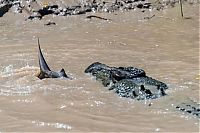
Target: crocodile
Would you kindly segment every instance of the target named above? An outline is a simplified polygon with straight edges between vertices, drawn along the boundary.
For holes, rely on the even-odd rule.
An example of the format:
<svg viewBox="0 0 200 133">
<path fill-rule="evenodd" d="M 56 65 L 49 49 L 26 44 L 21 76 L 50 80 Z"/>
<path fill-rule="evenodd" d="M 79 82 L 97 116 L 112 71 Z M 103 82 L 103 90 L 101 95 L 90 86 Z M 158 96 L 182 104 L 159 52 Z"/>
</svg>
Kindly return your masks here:
<svg viewBox="0 0 200 133">
<path fill-rule="evenodd" d="M 134 99 L 139 100 L 154 99 L 162 97 L 167 95 L 165 91 L 168 89 L 168 85 L 160 81 L 146 75 L 145 71 L 139 68 L 131 67 L 111 67 L 102 63 L 98 62 L 94 62 L 85 69 L 85 73 L 88 73 L 97 78 L 95 79 L 99 81 L 103 84 L 104 88 L 105 87 L 110 91 L 112 91 L 121 97 Z M 200 118 L 200 104 L 191 100 L 187 100 L 184 102 L 179 102 L 181 103 L 175 105 L 175 110 L 182 112 L 186 115 L 191 115 L 197 118 Z"/>
<path fill-rule="evenodd" d="M 99 62 L 94 62 L 96 63 L 93 63 L 85 69 L 85 73 L 89 73 L 96 77 L 96 80 L 101 81 L 104 87 L 109 87 L 108 91 L 109 90 L 114 90 L 119 96 L 124 97 L 131 98 L 139 100 L 149 99 L 153 99 L 161 97 L 166 95 L 165 90 L 169 88 L 168 87 L 165 83 L 162 82 L 147 76 L 144 70 L 140 69 L 141 68 L 129 67 L 111 67 L 106 65 Z"/>
<path fill-rule="evenodd" d="M 187 114 L 190 115 L 194 116 L 200 119 L 200 104 L 192 100 L 188 100 L 186 101 L 181 103 L 175 106 L 178 111 L 183 112 L 186 116 Z"/>
</svg>

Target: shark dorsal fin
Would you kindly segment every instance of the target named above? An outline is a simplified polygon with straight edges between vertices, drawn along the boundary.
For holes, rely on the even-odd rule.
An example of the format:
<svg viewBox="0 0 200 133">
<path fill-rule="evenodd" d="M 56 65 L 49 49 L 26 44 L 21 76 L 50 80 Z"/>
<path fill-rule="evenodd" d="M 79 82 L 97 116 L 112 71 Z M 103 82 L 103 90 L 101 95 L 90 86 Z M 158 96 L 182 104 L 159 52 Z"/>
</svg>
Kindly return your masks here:
<svg viewBox="0 0 200 133">
<path fill-rule="evenodd" d="M 60 71 L 61 76 L 66 77 L 68 78 L 67 74 L 66 74 L 64 69 L 62 68 Z"/>
<path fill-rule="evenodd" d="M 39 54 L 38 52 L 39 56 L 39 62 L 40 70 L 43 71 L 48 71 L 46 70 L 51 71 L 45 60 L 40 47 L 39 38 L 38 39 L 38 40 Z"/>
</svg>

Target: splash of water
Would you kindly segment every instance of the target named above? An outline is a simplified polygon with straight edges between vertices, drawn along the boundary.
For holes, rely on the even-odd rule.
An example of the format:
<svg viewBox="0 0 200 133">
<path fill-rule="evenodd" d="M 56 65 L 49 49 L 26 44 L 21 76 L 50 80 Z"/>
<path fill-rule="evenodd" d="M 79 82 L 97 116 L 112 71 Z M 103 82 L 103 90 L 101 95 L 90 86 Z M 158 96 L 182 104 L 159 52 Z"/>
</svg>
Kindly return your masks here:
<svg viewBox="0 0 200 133">
<path fill-rule="evenodd" d="M 9 65 L 5 67 L 3 67 L 2 71 L 0 71 L 1 76 L 2 75 L 6 75 L 11 76 L 13 75 L 13 65 Z"/>
</svg>

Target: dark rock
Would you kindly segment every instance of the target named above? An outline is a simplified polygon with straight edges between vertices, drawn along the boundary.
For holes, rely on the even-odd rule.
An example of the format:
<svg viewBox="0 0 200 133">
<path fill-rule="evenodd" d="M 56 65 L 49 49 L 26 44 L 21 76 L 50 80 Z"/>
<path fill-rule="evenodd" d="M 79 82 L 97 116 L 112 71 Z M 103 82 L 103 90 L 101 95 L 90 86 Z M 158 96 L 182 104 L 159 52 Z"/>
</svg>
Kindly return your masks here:
<svg viewBox="0 0 200 133">
<path fill-rule="evenodd" d="M 58 15 L 62 16 L 71 15 L 75 15 L 84 14 L 88 12 L 107 12 L 109 13 L 117 11 L 122 11 L 129 10 L 137 8 L 142 10 L 140 11 L 144 12 L 149 9 L 153 9 L 162 10 L 167 7 L 174 7 L 177 2 L 178 4 L 179 0 L 169 1 L 171 0 L 163 1 L 158 0 L 155 2 L 149 2 L 146 0 L 116 0 L 113 2 L 108 2 L 99 0 L 87 1 L 83 1 L 74 5 L 66 6 L 63 9 L 61 6 L 55 5 L 49 5 L 41 8 L 41 6 L 34 0 L 30 1 L 22 2 L 22 0 L 3 0 L 1 1 L 0 2 L 0 17 L 4 15 L 11 7 L 11 11 L 17 13 L 21 13 L 23 9 L 24 10 L 27 10 L 29 15 L 30 13 L 29 19 L 41 19 L 43 16 L 52 14 L 53 15 Z M 185 0 L 184 2 L 188 2 L 191 3 L 189 0 Z M 35 12 L 39 12 L 37 14 L 37 16 Z M 192 2 L 193 3 L 195 3 L 196 2 Z"/>
<path fill-rule="evenodd" d="M 7 12 L 8 12 L 11 7 L 11 5 L 9 4 L 0 4 L 0 17 L 1 17 Z"/>
<path fill-rule="evenodd" d="M 79 5 L 74 5 L 69 7 L 66 9 L 71 10 L 75 10 L 79 8 L 81 8 L 81 6 Z"/>
<path fill-rule="evenodd" d="M 156 14 L 152 15 L 151 17 L 144 17 L 144 19 L 150 19 L 156 16 L 154 15 Z"/>
<path fill-rule="evenodd" d="M 36 19 L 42 19 L 43 16 L 38 12 L 34 12 L 27 18 L 31 20 Z"/>
<path fill-rule="evenodd" d="M 137 8 L 141 8 L 139 9 L 143 8 L 143 4 L 139 3 L 137 6 Z"/>
<path fill-rule="evenodd" d="M 53 5 L 51 6 L 47 6 L 48 8 L 53 9 L 58 9 L 59 6 L 57 5 Z"/>
<path fill-rule="evenodd" d="M 39 10 L 38 9 L 38 13 L 39 13 L 43 16 L 51 14 L 55 13 L 53 12 L 55 11 L 51 10 L 52 9 L 48 6 L 43 8 Z"/>
<path fill-rule="evenodd" d="M 47 26 L 52 25 L 56 25 L 56 23 L 54 22 L 49 22 L 45 24 L 43 24 Z"/>
<path fill-rule="evenodd" d="M 149 9 L 152 5 L 151 3 L 147 2 L 148 3 L 144 3 L 143 8 Z"/>
<path fill-rule="evenodd" d="M 108 21 L 109 20 L 111 20 L 106 18 L 105 18 L 93 15 L 88 15 L 90 16 L 85 17 L 89 19 L 96 18 Z"/>
<path fill-rule="evenodd" d="M 12 3 L 11 11 L 15 13 L 22 13 L 23 8 L 20 1 L 16 0 L 17 1 L 14 0 Z"/>
</svg>

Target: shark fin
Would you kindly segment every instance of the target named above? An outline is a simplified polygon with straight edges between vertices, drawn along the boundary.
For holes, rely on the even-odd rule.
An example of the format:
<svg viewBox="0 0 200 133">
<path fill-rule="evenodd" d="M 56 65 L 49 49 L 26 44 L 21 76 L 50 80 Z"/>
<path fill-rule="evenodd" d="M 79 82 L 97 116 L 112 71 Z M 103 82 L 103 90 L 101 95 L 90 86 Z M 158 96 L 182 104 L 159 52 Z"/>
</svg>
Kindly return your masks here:
<svg viewBox="0 0 200 133">
<path fill-rule="evenodd" d="M 38 40 L 39 54 L 38 52 L 39 56 L 39 61 L 40 71 L 51 71 L 45 60 L 40 47 L 39 38 L 38 39 Z"/>
<path fill-rule="evenodd" d="M 64 77 L 68 78 L 67 74 L 66 74 L 64 69 L 62 68 L 60 72 L 61 76 Z"/>
</svg>

